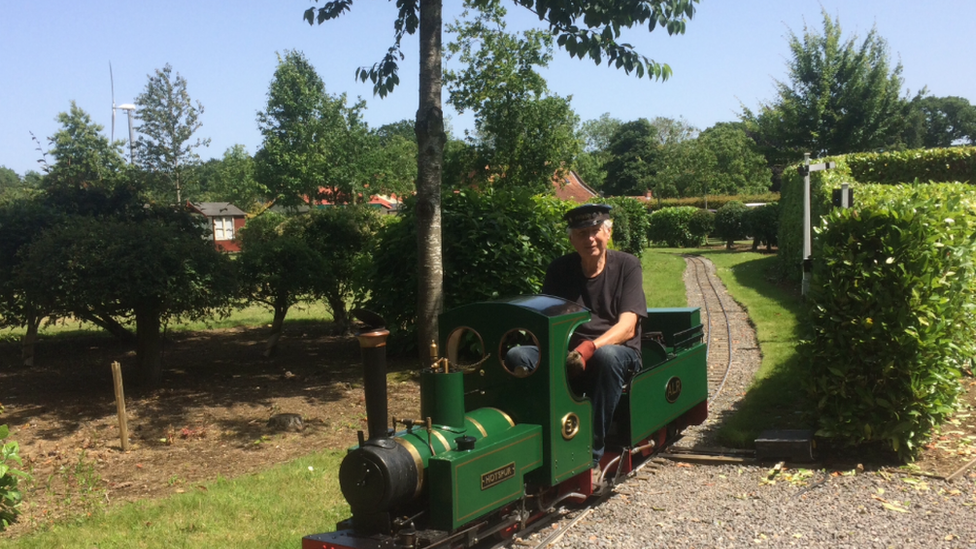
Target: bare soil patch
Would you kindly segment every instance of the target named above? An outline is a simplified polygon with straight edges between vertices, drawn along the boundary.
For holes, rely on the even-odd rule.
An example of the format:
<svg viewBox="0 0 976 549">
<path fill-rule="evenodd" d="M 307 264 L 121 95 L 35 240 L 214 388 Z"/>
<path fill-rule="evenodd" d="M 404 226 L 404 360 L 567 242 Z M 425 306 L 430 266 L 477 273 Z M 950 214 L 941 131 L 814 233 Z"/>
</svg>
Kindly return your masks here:
<svg viewBox="0 0 976 549">
<path fill-rule="evenodd" d="M 18 536 L 40 526 L 122 502 L 161 497 L 202 488 L 205 481 L 242 475 L 325 449 L 343 449 L 355 443 L 357 430 L 366 430 L 359 346 L 353 337 L 331 335 L 331 325 L 288 326 L 277 357 L 262 358 L 265 330 L 254 328 L 171 334 L 165 348 L 163 388 L 149 391 L 126 385 L 126 401 L 132 449 L 121 451 L 110 364 L 119 360 L 127 379 L 134 378 L 127 367 L 135 359 L 129 346 L 104 337 L 81 337 L 42 341 L 38 347 L 37 366 L 29 369 L 18 367 L 19 347 L 12 343 L 0 343 L 0 401 L 6 410 L 0 421 L 8 424 L 34 481 L 27 485 L 21 519 L 0 537 Z M 963 409 L 924 450 L 917 470 L 944 477 L 976 458 L 976 380 L 966 378 Z M 411 372 L 417 365 L 411 358 L 390 358 L 389 415 L 397 417 L 418 417 L 420 391 Z M 268 418 L 280 413 L 299 414 L 306 428 L 299 432 L 277 432 L 267 426 Z"/>
<path fill-rule="evenodd" d="M 356 443 L 356 430 L 366 430 L 360 349 L 354 337 L 331 335 L 332 325 L 288 326 L 275 358 L 261 357 L 266 331 L 256 328 L 170 334 L 165 347 L 163 384 L 158 390 L 146 391 L 132 384 L 125 385 L 130 451 L 122 452 L 110 364 L 119 360 L 126 381 L 137 378 L 127 366 L 135 361 L 130 347 L 109 338 L 87 337 L 42 341 L 38 346 L 37 365 L 29 370 L 18 366 L 19 346 L 12 343 L 0 344 L 0 401 L 6 410 L 0 421 L 11 426 L 10 439 L 20 443 L 24 467 L 35 479 L 27 484 L 21 519 L 0 537 L 18 535 L 68 516 L 85 515 L 107 505 L 201 489 L 204 482 L 253 472 L 324 449 L 343 449 Z M 389 415 L 396 417 L 416 417 L 419 412 L 419 388 L 409 373 L 415 361 L 390 358 Z M 267 426 L 269 418 L 285 412 L 303 417 L 304 430 L 279 432 Z"/>
</svg>

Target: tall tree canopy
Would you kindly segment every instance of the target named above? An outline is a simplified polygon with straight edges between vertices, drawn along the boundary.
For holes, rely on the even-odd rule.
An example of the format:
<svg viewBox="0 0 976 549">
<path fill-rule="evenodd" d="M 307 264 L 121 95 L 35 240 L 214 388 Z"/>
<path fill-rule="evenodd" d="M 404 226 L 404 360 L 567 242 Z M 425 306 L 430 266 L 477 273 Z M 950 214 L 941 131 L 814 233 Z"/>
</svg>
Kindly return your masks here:
<svg viewBox="0 0 976 549">
<path fill-rule="evenodd" d="M 377 176 L 385 170 L 378 147 L 379 139 L 370 132 L 361 115 L 366 105 L 361 101 L 349 106 L 345 95 L 334 96 L 327 93 L 324 83 L 302 52 L 291 50 L 281 56 L 268 92 L 267 108 L 258 114 L 258 125 L 264 139 L 261 148 L 256 155 L 258 181 L 267 188 L 276 202 L 285 206 L 297 206 L 315 199 L 326 199 L 332 202 L 357 202 L 367 186 L 374 193 L 390 179 Z"/>
<path fill-rule="evenodd" d="M 745 108 L 742 117 L 748 124 L 760 145 L 780 153 L 782 159 L 773 159 L 774 163 L 802 158 L 804 151 L 819 156 L 879 150 L 899 145 L 908 101 L 901 96 L 901 64 L 891 65 L 887 43 L 873 28 L 858 46 L 855 36 L 844 41 L 839 21 L 823 11 L 823 31 L 817 32 L 805 26 L 802 37 L 791 32 L 788 38 L 791 57 L 788 63 L 788 80 L 776 82 L 777 98 L 763 105 L 756 114 Z"/>
<path fill-rule="evenodd" d="M 610 158 L 606 165 L 607 175 L 603 189 L 606 194 L 613 196 L 642 196 L 652 185 L 657 168 L 657 161 L 661 151 L 660 137 L 657 129 L 647 118 L 640 119 L 622 124 L 614 133 L 610 140 L 609 149 Z M 668 193 L 662 194 L 655 189 L 655 196 L 667 197 Z"/>
<path fill-rule="evenodd" d="M 921 148 L 948 147 L 959 143 L 976 144 L 976 108 L 965 98 L 953 96 L 945 97 L 924 96 L 921 94 L 911 102 L 905 141 L 908 148 Z"/>
<path fill-rule="evenodd" d="M 188 93 L 186 80 L 177 72 L 174 78 L 171 65 L 167 64 L 150 75 L 145 90 L 134 100 L 137 106 L 136 115 L 139 124 L 136 128 L 140 135 L 135 144 L 136 156 L 141 167 L 154 175 L 153 197 L 166 204 L 175 197 L 176 203 L 182 203 L 184 186 L 191 167 L 199 162 L 200 158 L 195 149 L 209 145 L 210 140 L 197 138 L 194 142 L 193 136 L 202 125 L 199 117 L 204 111 L 203 105 L 198 101 L 194 104 Z"/>
<path fill-rule="evenodd" d="M 418 259 L 418 293 L 417 316 L 419 349 L 423 349 L 438 336 L 437 317 L 443 307 L 443 266 L 442 262 L 440 198 L 442 169 L 446 139 L 441 100 L 441 64 L 442 0 L 397 1 L 398 14 L 394 22 L 394 43 L 383 58 L 371 67 L 358 69 L 355 76 L 362 81 L 371 80 L 375 93 L 385 97 L 398 83 L 399 61 L 404 58 L 400 48 L 403 35 L 418 33 L 420 40 L 420 93 L 416 127 L 418 147 L 418 174 L 416 195 Z M 515 0 L 517 4 L 533 11 L 556 39 L 557 44 L 574 57 L 588 57 L 600 64 L 604 58 L 608 64 L 639 75 L 665 79 L 671 74 L 670 68 L 636 52 L 631 46 L 617 42 L 622 29 L 646 25 L 650 32 L 660 25 L 671 34 L 684 32 L 686 19 L 692 17 L 698 0 L 629 0 L 611 3 L 592 3 L 573 0 Z M 305 9 L 304 19 L 311 24 L 333 20 L 352 7 L 353 0 L 323 0 L 322 7 Z M 472 3 L 479 8 L 497 6 L 499 0 L 478 0 Z"/>
<path fill-rule="evenodd" d="M 545 80 L 534 68 L 547 66 L 551 57 L 552 37 L 542 31 L 532 30 L 517 35 L 505 32 L 505 9 L 495 6 L 466 21 L 459 21 L 447 28 L 457 34 L 457 40 L 447 46 L 451 56 L 456 55 L 466 68 L 459 71 L 447 70 L 444 78 L 449 90 L 449 102 L 460 112 L 474 110 L 476 135 L 470 139 L 477 152 L 468 171 L 480 175 L 478 183 L 496 186 L 516 186 L 543 193 L 551 192 L 553 175 L 561 167 L 567 168 L 581 150 L 574 130 L 578 121 L 567 100 L 549 93 Z"/>
</svg>

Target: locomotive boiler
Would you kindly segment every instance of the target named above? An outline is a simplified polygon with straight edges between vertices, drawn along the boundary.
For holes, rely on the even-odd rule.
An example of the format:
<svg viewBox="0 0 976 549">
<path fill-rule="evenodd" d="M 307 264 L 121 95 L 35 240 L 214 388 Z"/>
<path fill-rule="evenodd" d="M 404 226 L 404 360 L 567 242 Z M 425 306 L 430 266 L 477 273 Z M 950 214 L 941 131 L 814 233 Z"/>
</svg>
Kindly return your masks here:
<svg viewBox="0 0 976 549">
<path fill-rule="evenodd" d="M 707 364 L 698 308 L 649 309 L 642 326 L 642 369 L 626 381 L 600 465 L 605 479 L 592 477 L 592 408 L 589 397 L 573 386 L 565 365 L 570 335 L 591 317 L 587 309 L 558 297 L 535 295 L 467 305 L 445 312 L 439 318 L 441 346 L 433 345 L 430 364 L 420 372 L 421 417 L 394 419 L 392 430 L 386 420 L 384 329 L 360 335 L 365 365 L 368 437 L 359 433 L 359 444 L 351 448 L 341 464 L 339 476 L 342 493 L 350 505 L 352 517 L 339 523 L 336 531 L 305 536 L 302 549 L 471 547 L 488 536 L 508 537 L 549 514 L 563 500 L 583 501 L 612 484 L 678 437 L 685 427 L 703 422 L 707 415 Z M 533 345 L 541 351 L 535 368 L 513 368 L 504 360 L 511 347 Z"/>
</svg>

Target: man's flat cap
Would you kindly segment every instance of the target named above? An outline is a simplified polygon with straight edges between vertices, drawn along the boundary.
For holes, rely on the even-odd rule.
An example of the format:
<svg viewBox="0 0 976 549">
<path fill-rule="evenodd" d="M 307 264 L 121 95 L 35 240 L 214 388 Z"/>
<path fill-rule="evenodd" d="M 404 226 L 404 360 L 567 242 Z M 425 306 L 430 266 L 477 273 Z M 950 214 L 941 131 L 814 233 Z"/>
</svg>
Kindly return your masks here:
<svg viewBox="0 0 976 549">
<path fill-rule="evenodd" d="M 606 204 L 586 204 L 568 211 L 564 216 L 570 229 L 577 229 L 595 226 L 610 218 L 609 213 L 612 207 Z"/>
</svg>

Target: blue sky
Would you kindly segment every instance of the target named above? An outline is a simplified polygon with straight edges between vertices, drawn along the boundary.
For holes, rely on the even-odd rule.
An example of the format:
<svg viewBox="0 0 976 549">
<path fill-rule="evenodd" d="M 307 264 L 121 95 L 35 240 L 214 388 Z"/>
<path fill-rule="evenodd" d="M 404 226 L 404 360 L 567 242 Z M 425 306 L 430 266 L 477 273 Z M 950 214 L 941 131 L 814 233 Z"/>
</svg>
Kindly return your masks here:
<svg viewBox="0 0 976 549">
<path fill-rule="evenodd" d="M 355 68 L 377 62 L 392 43 L 395 3 L 378 0 L 360 0 L 340 19 L 312 28 L 302 21 L 302 12 L 313 3 L 307 0 L 213 2 L 205 0 L 169 0 L 150 2 L 107 0 L 26 2 L 0 1 L 0 164 L 21 173 L 37 168 L 38 153 L 31 132 L 49 149 L 48 138 L 59 128 L 54 118 L 74 101 L 109 131 L 111 120 L 110 61 L 114 71 L 116 104 L 130 103 L 144 89 L 148 74 L 168 63 L 187 80 L 190 96 L 205 105 L 199 136 L 213 139 L 209 148 L 200 150 L 202 158 L 220 157 L 227 148 L 240 142 L 253 154 L 261 144 L 254 115 L 264 108 L 278 53 L 290 48 L 303 51 L 325 82 L 329 92 L 367 99 L 367 121 L 374 126 L 416 116 L 418 49 L 413 36 L 405 42 L 400 87 L 384 100 L 372 96 L 372 86 L 353 79 Z M 821 8 L 839 18 L 845 35 L 864 37 L 873 25 L 888 43 L 893 61 L 903 63 L 904 88 L 913 94 L 924 86 L 935 96 L 957 95 L 976 103 L 976 59 L 972 54 L 972 28 L 976 21 L 976 0 L 702 0 L 684 35 L 669 37 L 662 29 L 632 31 L 624 38 L 647 56 L 670 65 L 675 73 L 668 82 L 648 81 L 556 51 L 554 61 L 544 73 L 554 94 L 572 97 L 572 105 L 583 121 L 606 113 L 625 121 L 643 117 L 681 117 L 700 129 L 736 119 L 742 105 L 752 108 L 774 96 L 774 79 L 785 79 L 789 30 L 802 35 L 804 25 L 821 30 Z M 532 27 L 535 18 L 521 8 L 510 6 L 509 30 Z M 471 115 L 458 116 L 448 109 L 455 135 L 472 126 Z M 458 16 L 460 1 L 445 0 L 445 23 Z M 127 135 L 125 113 L 118 112 L 116 138 Z"/>
</svg>

